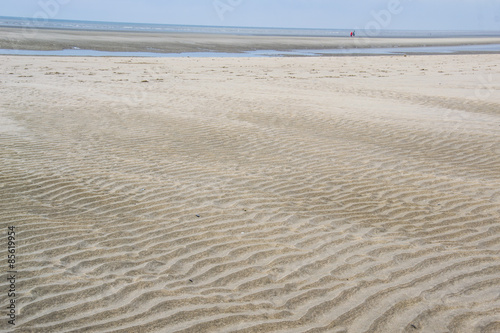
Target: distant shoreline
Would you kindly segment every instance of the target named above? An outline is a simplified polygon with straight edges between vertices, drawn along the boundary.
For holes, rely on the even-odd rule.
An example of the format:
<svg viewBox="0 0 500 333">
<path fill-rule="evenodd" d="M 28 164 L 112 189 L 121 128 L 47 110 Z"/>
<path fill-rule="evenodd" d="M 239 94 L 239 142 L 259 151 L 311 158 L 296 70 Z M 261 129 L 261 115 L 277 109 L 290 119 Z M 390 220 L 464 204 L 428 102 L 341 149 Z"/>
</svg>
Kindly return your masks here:
<svg viewBox="0 0 500 333">
<path fill-rule="evenodd" d="M 0 16 L 0 27 L 11 28 L 24 28 L 58 30 L 87 31 L 116 32 L 140 32 L 163 33 L 187 33 L 244 36 L 303 37 L 349 37 L 352 31 L 356 31 L 358 37 L 399 38 L 453 38 L 488 37 L 500 37 L 500 31 L 486 30 L 469 31 L 465 30 L 404 30 L 382 29 L 374 31 L 370 31 L 356 27 L 339 29 L 329 28 L 300 28 L 282 27 L 218 26 L 145 23 L 93 21 L 49 19 L 40 21 L 33 18 L 9 17 Z"/>
<path fill-rule="evenodd" d="M 469 45 L 485 45 L 500 44 L 500 37 L 434 38 L 394 38 L 380 37 L 372 38 L 358 37 L 354 38 L 346 37 L 317 37 L 295 36 L 261 36 L 218 34 L 142 32 L 103 31 L 85 30 L 51 29 L 32 29 L 7 27 L 0 27 L 0 49 L 11 50 L 51 51 L 72 50 L 89 50 L 105 52 L 138 52 L 158 54 L 170 54 L 212 52 L 234 54 L 269 50 L 281 52 L 308 50 L 316 50 L 319 54 L 321 50 L 352 49 L 410 48 L 423 47 L 453 47 Z M 491 53 L 493 52 L 476 52 L 472 49 L 472 53 Z M 493 53 L 500 53 L 497 49 Z"/>
<path fill-rule="evenodd" d="M 187 31 L 183 32 L 159 31 L 118 30 L 113 30 L 94 28 L 72 28 L 50 27 L 21 27 L 5 25 L 0 24 L 0 29 L 42 30 L 53 31 L 63 31 L 86 32 L 136 34 L 134 33 L 147 34 L 167 35 L 171 34 L 186 35 L 204 35 L 227 36 L 240 37 L 244 36 L 249 37 L 300 38 L 344 38 L 349 37 L 349 32 L 345 30 L 344 34 L 328 35 L 306 34 L 297 35 L 281 33 L 267 33 L 223 32 L 193 32 Z M 424 33 L 417 35 L 411 35 L 405 36 L 396 32 L 393 34 L 389 34 L 373 36 L 365 36 L 359 34 L 354 38 L 371 39 L 432 39 L 483 38 L 500 38 L 500 32 L 496 33 L 492 32 L 472 32 L 468 33 L 464 32 L 433 32 L 427 32 L 428 36 Z M 278 29 L 281 30 L 288 30 L 286 29 Z"/>
</svg>

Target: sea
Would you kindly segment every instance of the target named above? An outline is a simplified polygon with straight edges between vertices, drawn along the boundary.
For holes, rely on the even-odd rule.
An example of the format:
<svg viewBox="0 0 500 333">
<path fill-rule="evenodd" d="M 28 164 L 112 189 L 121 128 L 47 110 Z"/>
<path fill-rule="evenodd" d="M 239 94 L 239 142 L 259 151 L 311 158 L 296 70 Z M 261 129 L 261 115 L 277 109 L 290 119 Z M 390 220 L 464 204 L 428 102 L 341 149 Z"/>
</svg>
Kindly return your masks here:
<svg viewBox="0 0 500 333">
<path fill-rule="evenodd" d="M 430 38 L 453 37 L 500 37 L 500 31 L 429 31 L 417 30 L 387 30 L 381 29 L 374 32 L 361 29 L 317 29 L 303 28 L 247 27 L 215 26 L 185 25 L 138 23 L 83 21 L 51 19 L 41 19 L 0 16 L 0 27 L 7 27 L 96 31 L 137 32 L 217 34 L 256 36 L 287 36 L 310 37 L 344 37 L 349 36 L 351 31 L 355 30 L 358 37 L 399 38 Z M 500 44 L 498 45 L 482 45 L 446 47 L 396 48 L 365 49 L 315 50 L 296 50 L 284 51 L 266 50 L 252 51 L 241 53 L 201 52 L 189 53 L 170 53 L 166 54 L 142 52 L 103 52 L 91 50 L 83 50 L 77 49 L 54 51 L 40 51 L 0 49 L 0 54 L 37 55 L 90 56 L 140 56 L 163 57 L 190 56 L 198 57 L 213 56 L 223 57 L 234 56 L 249 56 L 258 57 L 281 56 L 310 56 L 344 54 L 387 54 L 410 53 L 439 53 L 472 52 L 500 52 Z"/>
</svg>

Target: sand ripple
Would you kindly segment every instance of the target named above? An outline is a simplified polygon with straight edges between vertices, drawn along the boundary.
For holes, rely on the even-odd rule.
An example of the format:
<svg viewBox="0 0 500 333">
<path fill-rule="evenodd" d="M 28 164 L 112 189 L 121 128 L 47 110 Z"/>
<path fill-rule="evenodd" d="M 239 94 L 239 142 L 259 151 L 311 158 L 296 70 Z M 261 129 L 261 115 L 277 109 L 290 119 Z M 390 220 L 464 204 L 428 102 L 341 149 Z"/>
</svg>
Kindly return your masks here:
<svg viewBox="0 0 500 333">
<path fill-rule="evenodd" d="M 0 222 L 18 227 L 18 332 L 500 332 L 500 98 L 497 92 L 486 90 L 477 99 L 478 75 L 499 77 L 498 56 L 473 56 L 330 58 L 312 59 L 84 59 L 3 57 L 1 67 L 0 144 Z M 0 294 L 1 304 L 6 304 L 6 293 Z M 7 329 L 5 317 L 0 327 Z"/>
</svg>

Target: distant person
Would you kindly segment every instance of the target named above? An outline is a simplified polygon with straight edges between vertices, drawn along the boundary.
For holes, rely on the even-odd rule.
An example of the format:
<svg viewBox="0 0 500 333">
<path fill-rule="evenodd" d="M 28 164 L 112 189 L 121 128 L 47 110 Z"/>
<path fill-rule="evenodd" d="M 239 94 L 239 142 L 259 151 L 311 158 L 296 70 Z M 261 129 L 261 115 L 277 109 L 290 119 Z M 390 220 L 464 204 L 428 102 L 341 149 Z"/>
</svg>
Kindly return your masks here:
<svg viewBox="0 0 500 333">
<path fill-rule="evenodd" d="M 355 31 L 352 32 L 352 37 L 355 37 Z"/>
<path fill-rule="evenodd" d="M 353 37 L 353 34 L 355 33 L 351 32 L 350 35 L 350 37 Z"/>
</svg>

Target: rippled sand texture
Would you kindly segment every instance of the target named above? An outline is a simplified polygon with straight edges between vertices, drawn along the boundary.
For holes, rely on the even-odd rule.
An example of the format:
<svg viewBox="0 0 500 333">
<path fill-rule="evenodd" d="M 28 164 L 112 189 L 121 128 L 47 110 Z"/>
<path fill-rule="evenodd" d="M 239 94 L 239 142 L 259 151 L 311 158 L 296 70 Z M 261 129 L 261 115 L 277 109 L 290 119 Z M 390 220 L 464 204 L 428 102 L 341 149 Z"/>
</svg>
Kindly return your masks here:
<svg viewBox="0 0 500 333">
<path fill-rule="evenodd" d="M 500 332 L 500 59 L 498 55 L 451 56 L 230 59 L 170 59 L 2 57 L 0 64 L 1 97 L 0 112 L 0 217 L 2 228 L 15 224 L 18 232 L 18 332 L 487 332 Z M 0 293 L 2 307 L 8 300 L 5 292 Z M 4 315 L 0 329 L 8 329 Z"/>
</svg>

